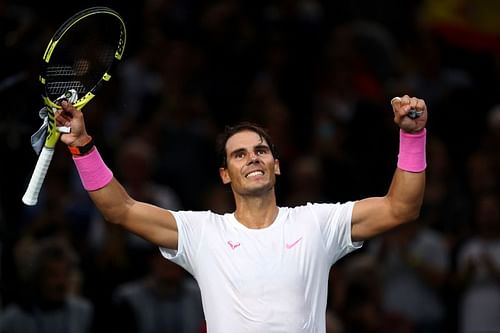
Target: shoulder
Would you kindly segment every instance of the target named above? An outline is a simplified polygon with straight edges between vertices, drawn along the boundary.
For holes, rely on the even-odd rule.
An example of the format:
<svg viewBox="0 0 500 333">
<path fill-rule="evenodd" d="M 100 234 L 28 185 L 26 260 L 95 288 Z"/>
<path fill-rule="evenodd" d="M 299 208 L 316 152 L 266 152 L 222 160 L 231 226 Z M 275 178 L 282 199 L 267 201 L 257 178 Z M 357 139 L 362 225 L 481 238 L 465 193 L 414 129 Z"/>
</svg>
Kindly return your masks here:
<svg viewBox="0 0 500 333">
<path fill-rule="evenodd" d="M 14 320 L 19 320 L 27 316 L 26 312 L 17 304 L 13 303 L 5 307 L 5 308 L 1 314 L 0 318 L 0 322 L 6 322 Z"/>
<path fill-rule="evenodd" d="M 116 289 L 114 297 L 118 299 L 134 297 L 135 295 L 142 294 L 144 290 L 144 283 L 142 279 L 141 280 L 128 282 L 121 285 Z"/>
<path fill-rule="evenodd" d="M 153 183 L 154 184 L 150 184 L 150 189 L 154 198 L 155 203 L 161 207 L 171 209 L 177 210 L 181 208 L 180 200 L 177 194 L 171 188 L 166 186 Z"/>
<path fill-rule="evenodd" d="M 204 211 L 179 210 L 177 211 L 171 211 L 171 212 L 175 217 L 180 219 L 199 220 L 221 220 L 225 215 L 218 214 L 208 210 Z"/>
<path fill-rule="evenodd" d="M 472 237 L 463 244 L 460 248 L 458 252 L 459 252 L 459 256 L 473 256 L 478 254 L 482 252 L 482 248 L 484 248 L 483 244 L 482 243 L 478 238 L 474 237 Z"/>
<path fill-rule="evenodd" d="M 223 228 L 224 225 L 228 224 L 227 221 L 230 221 L 231 214 L 227 214 L 223 215 L 209 211 L 172 211 L 177 224 L 178 229 L 182 234 L 182 232 L 192 234 L 201 234 L 206 230 Z"/>
<path fill-rule="evenodd" d="M 348 202 L 342 203 L 336 202 L 338 203 L 306 203 L 308 204 L 292 207 L 280 207 L 283 211 L 292 216 L 302 214 L 313 214 L 317 215 L 328 214 L 334 214 L 338 212 L 347 211 L 352 211 L 355 202 Z"/>
<path fill-rule="evenodd" d="M 339 224 L 343 225 L 351 221 L 352 211 L 354 203 L 352 202 L 345 203 L 306 203 L 308 204 L 292 207 L 280 207 L 280 212 L 286 224 L 306 224 L 310 226 L 312 223 L 318 225 L 322 229 L 326 226 L 335 226 Z"/>
<path fill-rule="evenodd" d="M 4 308 L 3 312 L 0 313 L 0 332 L 21 332 L 29 330 L 32 323 L 32 317 L 26 312 L 17 304 L 10 304 Z"/>
<path fill-rule="evenodd" d="M 429 228 L 425 227 L 421 231 L 418 235 L 418 242 L 424 245 L 425 246 L 444 247 L 445 245 L 444 237 L 438 232 Z"/>
</svg>

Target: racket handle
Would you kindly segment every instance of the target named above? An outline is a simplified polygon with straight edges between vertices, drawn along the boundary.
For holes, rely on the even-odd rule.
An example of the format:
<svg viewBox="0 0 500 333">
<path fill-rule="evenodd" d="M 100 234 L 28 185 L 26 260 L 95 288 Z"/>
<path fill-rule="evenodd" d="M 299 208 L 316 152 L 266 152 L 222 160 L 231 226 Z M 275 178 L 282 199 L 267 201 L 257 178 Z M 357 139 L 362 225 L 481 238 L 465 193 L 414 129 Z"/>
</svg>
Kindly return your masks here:
<svg viewBox="0 0 500 333">
<path fill-rule="evenodd" d="M 419 118 L 422 113 L 422 111 L 416 111 L 415 109 L 411 109 L 408 113 L 407 115 L 410 119 L 414 119 L 412 120 Z"/>
<path fill-rule="evenodd" d="M 38 196 L 45 178 L 47 171 L 52 159 L 54 152 L 54 148 L 48 148 L 44 146 L 39 156 L 38 160 L 27 188 L 25 193 L 22 199 L 23 203 L 29 206 L 34 206 L 38 201 Z"/>
</svg>

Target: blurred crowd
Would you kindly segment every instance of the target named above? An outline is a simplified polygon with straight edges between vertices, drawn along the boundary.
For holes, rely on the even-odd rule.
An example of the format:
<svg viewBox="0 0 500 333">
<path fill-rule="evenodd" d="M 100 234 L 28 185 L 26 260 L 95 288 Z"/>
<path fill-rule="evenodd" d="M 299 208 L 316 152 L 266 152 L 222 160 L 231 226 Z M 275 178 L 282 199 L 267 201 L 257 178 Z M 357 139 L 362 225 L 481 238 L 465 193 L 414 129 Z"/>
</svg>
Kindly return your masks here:
<svg viewBox="0 0 500 333">
<path fill-rule="evenodd" d="M 148 0 L 140 2 L 108 1 L 73 2 L 62 8 L 53 2 L 7 1 L 0 2 L 1 59 L 0 64 L 0 92 L 3 108 L 0 117 L 2 168 L 0 206 L 1 258 L 0 333 L 61 332 L 205 332 L 197 283 L 183 270 L 165 260 L 151 244 L 103 222 L 82 187 L 66 147 L 58 145 L 37 206 L 25 207 L 20 200 L 37 159 L 28 139 L 41 123 L 36 113 L 41 104 L 36 78 L 44 47 L 59 24 L 79 9 L 93 5 L 108 5 L 122 14 L 127 22 L 128 38 L 124 57 L 109 85 L 85 108 L 88 129 L 115 175 L 134 198 L 170 209 L 207 210 L 223 213 L 233 209 L 231 192 L 218 179 L 214 136 L 226 126 L 245 119 L 266 126 L 277 143 L 282 171 L 276 187 L 280 206 L 291 206 L 314 202 L 338 202 L 385 194 L 395 168 L 399 138 L 389 103 L 392 97 L 407 94 L 425 99 L 429 110 L 427 154 L 427 187 L 420 219 L 367 242 L 362 249 L 338 262 L 331 271 L 328 310 L 328 332 L 343 333 L 500 332 L 500 3 L 486 0 L 348 1 L 304 0 L 271 1 L 211 0 Z"/>
</svg>

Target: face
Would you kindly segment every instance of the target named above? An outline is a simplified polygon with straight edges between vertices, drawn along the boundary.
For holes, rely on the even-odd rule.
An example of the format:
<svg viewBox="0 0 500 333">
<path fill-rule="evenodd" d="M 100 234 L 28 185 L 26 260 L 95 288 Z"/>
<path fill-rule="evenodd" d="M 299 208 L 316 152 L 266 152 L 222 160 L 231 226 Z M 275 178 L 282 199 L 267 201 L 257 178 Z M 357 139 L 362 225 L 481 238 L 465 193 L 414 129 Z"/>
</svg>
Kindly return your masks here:
<svg viewBox="0 0 500 333">
<path fill-rule="evenodd" d="M 40 279 L 42 296 L 48 301 L 55 302 L 61 302 L 66 298 L 69 286 L 70 286 L 70 275 L 71 273 L 69 265 L 65 260 L 55 259 L 46 264 L 45 268 Z"/>
<path fill-rule="evenodd" d="M 227 167 L 219 169 L 221 178 L 224 184 L 230 183 L 233 190 L 236 194 L 245 195 L 259 195 L 267 192 L 273 189 L 276 180 L 275 176 L 280 174 L 279 165 L 278 160 L 275 160 L 268 143 L 256 133 L 251 131 L 242 131 L 229 138 L 226 144 L 226 149 Z"/>
</svg>

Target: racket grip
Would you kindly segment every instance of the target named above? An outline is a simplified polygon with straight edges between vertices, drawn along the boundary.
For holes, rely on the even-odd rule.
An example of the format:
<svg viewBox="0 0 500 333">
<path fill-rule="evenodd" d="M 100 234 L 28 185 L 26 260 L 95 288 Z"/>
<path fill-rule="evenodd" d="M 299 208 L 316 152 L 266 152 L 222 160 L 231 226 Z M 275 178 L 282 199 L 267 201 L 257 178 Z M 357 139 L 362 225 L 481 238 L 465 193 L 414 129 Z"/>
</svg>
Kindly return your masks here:
<svg viewBox="0 0 500 333">
<path fill-rule="evenodd" d="M 45 178 L 47 171 L 52 159 L 54 152 L 54 148 L 48 148 L 44 146 L 40 154 L 36 165 L 29 183 L 25 193 L 22 198 L 23 204 L 30 206 L 34 206 L 38 201 L 38 196 Z"/>
<path fill-rule="evenodd" d="M 410 119 L 414 119 L 412 120 L 419 118 L 422 113 L 422 111 L 416 111 L 415 109 L 411 109 L 408 113 L 407 115 Z"/>
</svg>

